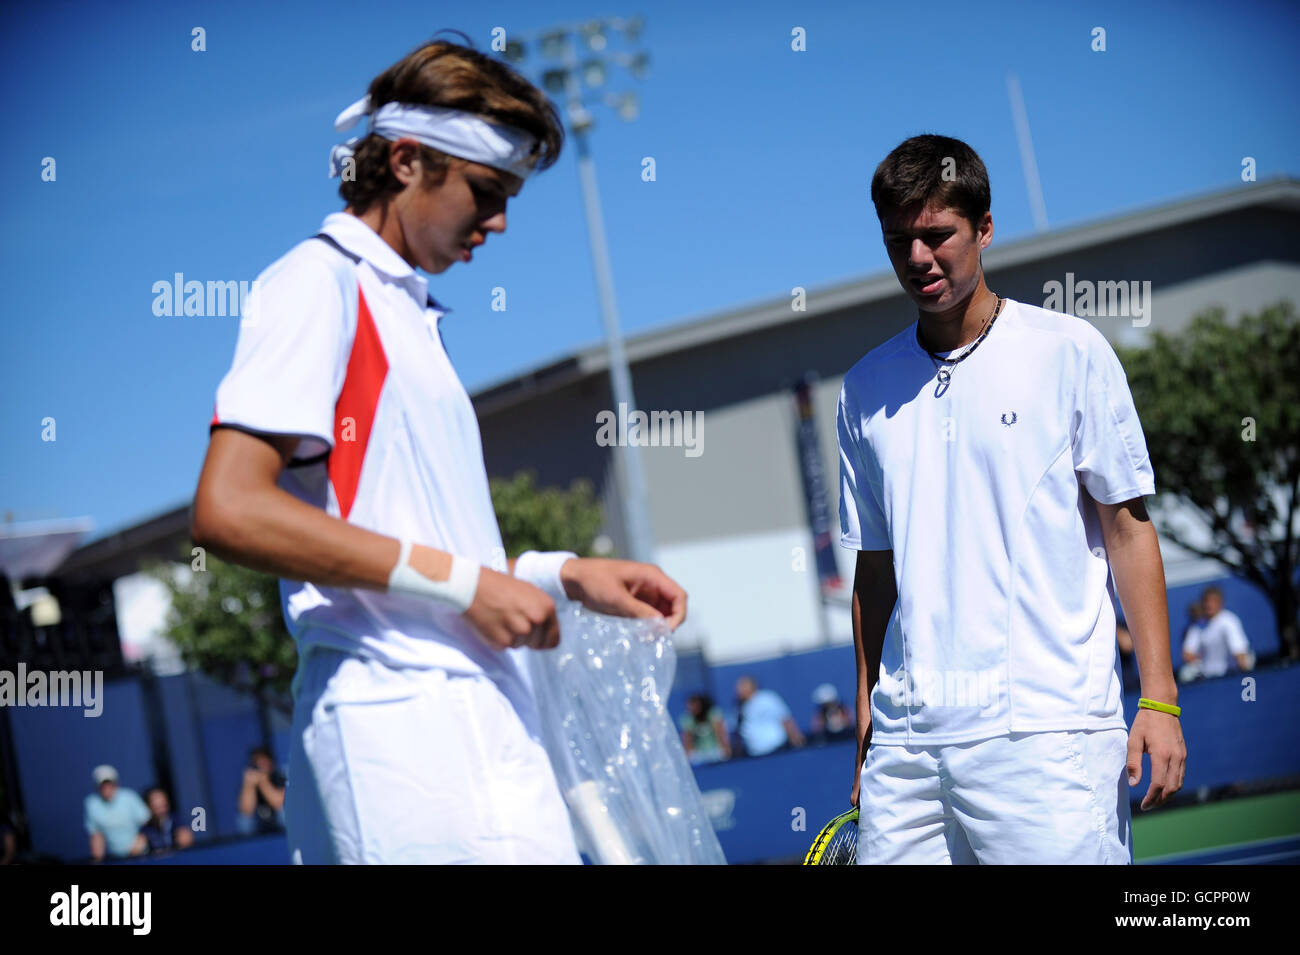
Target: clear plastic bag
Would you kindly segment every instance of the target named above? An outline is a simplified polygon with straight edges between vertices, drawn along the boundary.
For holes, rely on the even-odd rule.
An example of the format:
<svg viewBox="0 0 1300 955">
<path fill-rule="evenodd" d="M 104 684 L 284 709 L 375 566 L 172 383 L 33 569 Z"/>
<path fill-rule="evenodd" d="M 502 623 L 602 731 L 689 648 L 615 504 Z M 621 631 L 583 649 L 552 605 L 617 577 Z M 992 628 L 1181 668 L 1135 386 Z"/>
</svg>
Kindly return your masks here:
<svg viewBox="0 0 1300 955">
<path fill-rule="evenodd" d="M 665 706 L 677 662 L 669 629 L 662 619 L 640 620 L 596 614 L 575 602 L 561 600 L 557 606 L 562 642 L 553 650 L 528 654 L 531 680 L 541 713 L 544 741 L 568 806 L 580 848 L 597 864 L 726 864 L 677 732 Z"/>
</svg>

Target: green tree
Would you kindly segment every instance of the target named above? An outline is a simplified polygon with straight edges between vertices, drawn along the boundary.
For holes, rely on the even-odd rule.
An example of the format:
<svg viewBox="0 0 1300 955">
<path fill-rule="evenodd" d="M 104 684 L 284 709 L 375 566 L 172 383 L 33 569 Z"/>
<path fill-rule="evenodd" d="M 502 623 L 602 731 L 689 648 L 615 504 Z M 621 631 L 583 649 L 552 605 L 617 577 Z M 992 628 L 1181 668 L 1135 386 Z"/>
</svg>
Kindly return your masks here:
<svg viewBox="0 0 1300 955">
<path fill-rule="evenodd" d="M 290 684 L 296 667 L 296 648 L 283 622 L 278 578 L 223 560 L 208 552 L 192 559 L 188 548 L 183 558 L 190 562 L 190 577 L 174 574 L 174 565 L 156 562 L 145 569 L 165 585 L 172 600 L 163 634 L 177 647 L 187 666 L 199 669 L 214 679 L 242 690 L 246 690 L 283 708 L 288 705 Z"/>
<path fill-rule="evenodd" d="M 1300 326 L 1291 303 L 1283 302 L 1229 325 L 1221 308 L 1201 313 L 1177 336 L 1157 331 L 1146 348 L 1116 348 L 1124 366 L 1144 430 L 1156 478 L 1160 508 L 1152 514 L 1161 535 L 1192 552 L 1213 559 L 1258 587 L 1274 606 L 1284 655 L 1298 658 L 1297 609 L 1300 604 L 1300 512 Z M 1169 519 L 1176 508 L 1196 514 L 1213 536 L 1210 546 L 1197 545 L 1187 529 Z"/>
<path fill-rule="evenodd" d="M 180 559 L 191 566 L 192 574 L 177 581 L 173 565 L 157 562 L 146 568 L 170 592 L 171 604 L 164 635 L 177 647 L 187 664 L 226 684 L 249 691 L 282 708 L 289 706 L 289 689 L 296 666 L 296 648 L 283 623 L 278 578 L 205 554 L 201 563 L 187 548 Z M 526 550 L 565 550 L 588 556 L 603 519 L 589 481 L 575 481 L 568 490 L 535 487 L 535 474 L 524 470 L 508 480 L 494 478 L 490 483 L 493 502 L 508 556 L 516 556 Z"/>
<path fill-rule="evenodd" d="M 582 556 L 590 556 L 595 538 L 602 524 L 601 510 L 594 498 L 591 482 L 582 479 L 574 481 L 567 491 L 557 488 L 536 488 L 534 471 L 520 471 L 511 479 L 492 479 L 490 483 L 492 498 L 507 555 L 513 558 L 527 550 L 550 551 L 570 551 Z"/>
</svg>

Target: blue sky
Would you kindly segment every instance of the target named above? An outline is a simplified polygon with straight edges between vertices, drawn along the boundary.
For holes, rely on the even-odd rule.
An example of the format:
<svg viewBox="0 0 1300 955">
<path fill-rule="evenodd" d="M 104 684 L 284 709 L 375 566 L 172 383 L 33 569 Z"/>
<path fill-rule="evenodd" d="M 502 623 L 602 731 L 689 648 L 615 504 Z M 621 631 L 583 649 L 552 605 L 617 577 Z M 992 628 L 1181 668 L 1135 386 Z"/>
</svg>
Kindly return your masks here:
<svg viewBox="0 0 1300 955">
<path fill-rule="evenodd" d="M 1300 174 L 1300 70 L 1293 52 L 1300 16 L 1294 3 L 979 3 L 663 3 L 609 7 L 582 3 L 207 3 L 41 3 L 8 13 L 0 48 L 10 132 L 0 163 L 9 192 L 2 253 L 8 292 L 0 383 L 0 511 L 20 520 L 91 516 L 98 537 L 189 501 L 202 463 L 215 388 L 232 359 L 238 319 L 154 316 L 152 285 L 182 271 L 187 279 L 250 280 L 342 205 L 325 168 L 336 114 L 363 93 L 372 77 L 443 27 L 461 30 L 486 49 L 494 26 L 516 35 L 595 16 L 643 13 L 651 75 L 637 82 L 616 70 L 614 89 L 636 88 L 642 115 L 629 125 L 602 108 L 593 144 L 624 330 L 632 335 L 724 309 L 879 272 L 888 268 L 868 194 L 871 172 L 888 151 L 909 134 L 939 132 L 967 140 L 991 171 L 996 242 L 1027 236 L 1033 227 L 1005 85 L 1008 69 L 1021 78 L 1050 224 L 1056 228 L 1239 184 L 1242 156 L 1256 157 L 1259 179 Z M 572 148 L 510 203 L 507 233 L 431 282 L 431 292 L 454 310 L 444 323 L 448 347 L 470 391 L 599 340 L 601 331 Z M 507 289 L 507 311 L 490 310 L 491 289 Z M 806 29 L 807 52 L 791 51 L 792 28 Z M 43 158 L 57 161 L 57 181 L 41 181 Z M 206 29 L 206 52 L 190 50 L 195 26 Z M 640 178 L 645 155 L 656 159 L 657 181 Z M 1089 48 L 1097 26 L 1106 29 L 1106 53 Z M 57 441 L 40 440 L 46 417 L 57 423 Z"/>
</svg>

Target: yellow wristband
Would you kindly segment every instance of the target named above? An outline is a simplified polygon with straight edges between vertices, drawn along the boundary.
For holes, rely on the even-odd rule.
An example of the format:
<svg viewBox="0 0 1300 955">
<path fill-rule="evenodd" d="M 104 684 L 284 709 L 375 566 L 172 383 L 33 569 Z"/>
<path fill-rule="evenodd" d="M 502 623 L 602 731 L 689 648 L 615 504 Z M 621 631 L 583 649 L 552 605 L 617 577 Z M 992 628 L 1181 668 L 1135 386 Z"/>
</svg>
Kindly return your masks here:
<svg viewBox="0 0 1300 955">
<path fill-rule="evenodd" d="M 1176 717 L 1180 717 L 1181 708 L 1175 705 L 1163 703 L 1145 698 L 1140 698 L 1138 702 L 1138 707 L 1157 711 L 1167 713 Z"/>
</svg>

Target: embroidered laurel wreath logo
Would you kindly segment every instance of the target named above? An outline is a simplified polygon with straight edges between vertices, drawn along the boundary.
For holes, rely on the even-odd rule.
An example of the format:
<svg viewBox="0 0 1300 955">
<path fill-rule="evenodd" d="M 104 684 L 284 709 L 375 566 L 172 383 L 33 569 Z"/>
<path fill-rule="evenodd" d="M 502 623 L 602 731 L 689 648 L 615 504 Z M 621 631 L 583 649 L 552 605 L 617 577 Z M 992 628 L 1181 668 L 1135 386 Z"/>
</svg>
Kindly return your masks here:
<svg viewBox="0 0 1300 955">
<path fill-rule="evenodd" d="M 1009 426 L 1017 422 L 1017 413 L 1012 411 L 1008 420 L 1008 414 L 1004 412 L 1001 416 L 1001 420 L 1002 424 Z"/>
</svg>

